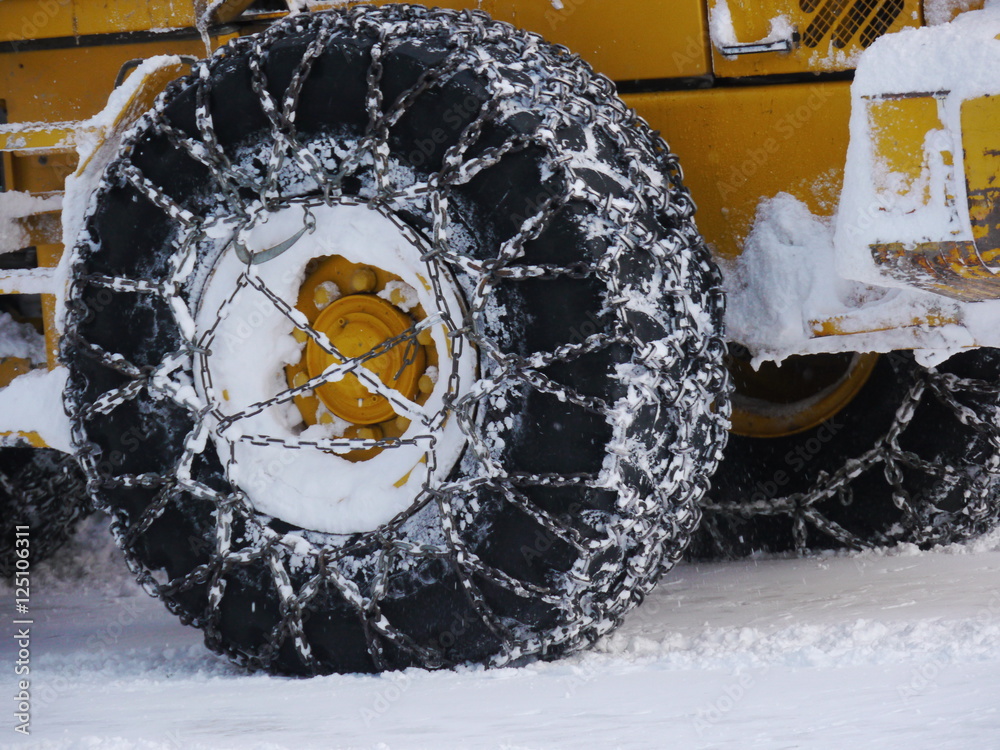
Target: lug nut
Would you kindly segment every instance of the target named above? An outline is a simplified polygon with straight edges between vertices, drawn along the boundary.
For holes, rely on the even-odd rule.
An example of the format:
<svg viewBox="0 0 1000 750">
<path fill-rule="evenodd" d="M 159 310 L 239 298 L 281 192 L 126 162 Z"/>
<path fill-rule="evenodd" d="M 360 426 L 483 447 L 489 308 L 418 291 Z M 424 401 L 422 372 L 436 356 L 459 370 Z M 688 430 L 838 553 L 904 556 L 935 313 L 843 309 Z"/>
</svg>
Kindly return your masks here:
<svg viewBox="0 0 1000 750">
<path fill-rule="evenodd" d="M 313 298 L 315 307 L 319 310 L 325 309 L 326 307 L 341 296 L 340 290 L 334 282 L 325 281 L 315 286 Z"/>
<path fill-rule="evenodd" d="M 382 439 L 384 434 L 380 426 L 376 424 L 377 425 L 362 426 L 357 429 L 357 436 L 362 439 L 369 440 L 378 440 Z"/>
<path fill-rule="evenodd" d="M 351 280 L 351 289 L 357 293 L 367 293 L 373 291 L 377 283 L 377 278 L 375 272 L 369 268 L 360 268 L 353 273 Z"/>
</svg>

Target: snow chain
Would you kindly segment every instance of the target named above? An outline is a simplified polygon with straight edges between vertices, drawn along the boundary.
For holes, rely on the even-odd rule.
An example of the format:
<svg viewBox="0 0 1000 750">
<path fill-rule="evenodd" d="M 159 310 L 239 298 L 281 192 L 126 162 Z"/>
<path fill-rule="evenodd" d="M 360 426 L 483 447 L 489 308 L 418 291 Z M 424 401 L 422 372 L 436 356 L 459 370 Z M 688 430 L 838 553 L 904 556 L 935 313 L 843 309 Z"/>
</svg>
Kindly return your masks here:
<svg viewBox="0 0 1000 750">
<path fill-rule="evenodd" d="M 452 562 L 467 596 L 487 627 L 506 645 L 489 663 L 499 666 L 527 656 L 564 653 L 581 647 L 612 629 L 681 555 L 700 518 L 699 502 L 720 453 L 728 411 L 722 340 L 715 331 L 705 336 L 705 313 L 721 321 L 723 301 L 718 278 L 691 220 L 694 208 L 675 157 L 657 140 L 666 190 L 637 167 L 650 159 L 638 151 L 627 133 L 639 121 L 614 95 L 613 84 L 570 54 L 476 12 L 455 13 L 403 6 L 299 16 L 255 36 L 236 40 L 225 54 L 248 54 L 253 86 L 268 119 L 274 143 L 263 186 L 230 161 L 215 135 L 208 96 L 212 59 L 194 66 L 198 141 L 168 124 L 159 106 L 143 117 L 136 129 L 158 134 L 205 166 L 221 189 L 225 209 L 242 224 L 286 204 L 277 175 L 292 162 L 321 186 L 312 206 L 349 202 L 340 192 L 344 179 L 363 165 L 373 171 L 377 193 L 366 200 L 388 214 L 422 200 L 430 219 L 429 252 L 422 258 L 443 311 L 440 269 L 447 265 L 475 282 L 467 287 L 468 316 L 447 318 L 453 363 L 462 347 L 473 345 L 492 366 L 462 398 L 457 366 L 449 373 L 443 412 L 420 417 L 427 430 L 414 440 L 425 445 L 429 478 L 436 461 L 433 431 L 451 410 L 462 425 L 479 471 L 464 481 L 425 482 L 412 507 L 358 541 L 339 544 L 299 530 L 293 538 L 250 510 L 243 491 L 222 492 L 192 479 L 190 469 L 208 434 L 206 417 L 217 405 L 198 400 L 184 375 L 212 349 L 214 328 L 153 369 L 140 367 L 81 338 L 75 331 L 86 312 L 81 294 L 85 284 L 157 296 L 168 302 L 179 325 L 194 319 L 177 279 L 217 218 L 192 215 L 128 161 L 134 140 L 104 183 L 126 180 L 180 225 L 171 262 L 173 277 L 160 282 L 89 274 L 78 253 L 65 346 L 76 347 L 130 380 L 88 405 L 73 405 L 74 441 L 96 499 L 107 489 L 139 485 L 157 489 L 157 498 L 135 519 L 115 513 L 114 531 L 126 552 L 181 492 L 215 504 L 215 538 L 209 561 L 172 580 L 160 580 L 129 554 L 129 563 L 144 587 L 185 617 L 170 597 L 207 583 L 209 612 L 193 623 L 205 630 L 207 644 L 241 662 L 265 667 L 288 638 L 308 671 L 319 669 L 304 632 L 303 613 L 322 585 L 332 585 L 363 619 L 369 653 L 377 668 L 386 664 L 385 641 L 428 668 L 452 664 L 444 651 L 416 643 L 393 625 L 380 609 L 394 564 L 400 559 L 441 558 Z M 497 449 L 475 415 L 489 395 L 518 383 L 603 414 L 610 423 L 626 418 L 617 406 L 557 384 L 540 370 L 622 342 L 631 346 L 649 377 L 640 387 L 644 404 L 662 404 L 689 415 L 663 451 L 653 494 L 642 494 L 624 478 L 635 442 L 608 445 L 616 468 L 601 475 L 508 473 L 496 462 Z M 570 158 L 550 159 L 549 168 L 562 179 L 560 189 L 543 200 L 492 260 L 477 260 L 455 252 L 449 240 L 449 189 L 499 162 L 506 155 L 534 145 L 551 155 L 560 125 L 573 121 L 598 122 L 615 138 L 623 160 L 633 165 L 629 200 L 610 200 L 577 174 Z M 599 332 L 547 352 L 523 357 L 506 353 L 475 324 L 498 284 L 510 279 L 594 276 L 607 286 L 607 306 L 615 315 L 614 333 Z M 367 76 L 367 131 L 336 171 L 325 168 L 297 135 L 294 116 L 308 71 L 331 35 L 352 30 L 375 33 Z M 491 98 L 444 156 L 442 167 L 423 182 L 394 193 L 389 174 L 388 130 L 420 95 L 464 69 L 473 71 L 490 89 Z M 477 520 L 468 495 L 480 485 L 496 489 L 556 538 L 573 546 L 581 555 L 562 586 L 545 587 L 518 579 L 481 561 L 458 532 Z M 107 413 L 145 391 L 183 406 L 194 421 L 182 457 L 171 472 L 107 477 L 97 471 L 101 450 L 88 439 L 85 424 L 94 413 Z M 249 657 L 224 645 L 217 627 L 227 574 L 255 560 L 267 561 L 282 616 L 261 653 Z M 524 248 L 570 200 L 598 206 L 615 223 L 615 241 L 596 263 L 512 266 Z M 496 74 L 496 64 L 475 49 L 495 41 L 554 73 L 533 83 L 540 98 L 550 101 L 543 127 L 472 156 L 467 155 L 483 128 L 501 117 L 512 94 Z M 611 490 L 618 494 L 616 514 L 605 535 L 592 539 L 528 501 L 519 489 L 536 485 Z M 670 320 L 668 338 L 642 342 L 627 323 L 628 297 L 616 272 L 624 255 L 641 251 L 653 254 L 662 274 L 662 288 L 653 291 Z M 405 34 L 441 35 L 443 23 L 451 36 L 449 53 L 386 109 L 380 86 L 383 56 Z M 542 638 L 498 617 L 486 602 L 473 574 L 516 596 L 538 599 L 560 607 L 570 624 Z M 269 94 L 265 71 L 270 48 L 284 36 L 310 27 L 317 31 L 282 97 Z M 409 538 L 407 522 L 428 506 L 436 506 L 441 528 L 438 543 L 418 543 Z M 281 552 L 302 544 L 307 538 L 313 573 L 297 589 Z M 379 548 L 364 586 L 342 570 L 341 561 L 365 553 L 374 539 Z M 255 286 L 280 312 L 302 328 L 292 308 L 268 290 L 249 263 L 238 283 Z M 343 370 L 361 377 L 405 412 L 407 405 L 360 366 L 368 356 L 346 361 Z M 324 449 L 394 448 L 405 441 L 345 439 L 322 444 Z M 623 551 L 628 546 L 625 575 L 600 577 L 600 556 Z M 667 239 L 650 232 L 635 216 L 652 208 L 671 225 Z M 703 299 L 695 299 L 684 283 L 694 262 L 711 288 Z M 266 436 L 245 436 L 300 451 L 308 445 Z M 378 349 L 413 341 L 419 324 Z M 245 540 L 234 540 L 235 516 L 243 517 Z M 301 388 L 281 392 L 272 402 L 288 402 Z M 308 326 L 305 331 L 317 343 L 322 337 Z M 245 187 L 261 199 L 247 203 Z"/>
<path fill-rule="evenodd" d="M 1000 477 L 1000 384 L 921 367 L 899 352 L 888 356 L 898 377 L 911 382 L 887 432 L 869 450 L 847 460 L 833 473 L 820 472 L 809 490 L 783 496 L 753 501 L 740 498 L 723 500 L 708 496 L 701 502 L 705 517 L 704 529 L 721 555 L 732 554 L 732 542 L 721 533 L 716 521 L 722 518 L 737 522 L 768 516 L 784 516 L 791 519 L 794 548 L 802 553 L 807 547 L 808 528 L 814 528 L 842 547 L 862 549 L 905 541 L 918 544 L 943 544 L 975 537 L 995 527 L 1000 519 L 1000 506 L 994 498 Z M 908 430 L 921 402 L 932 397 L 945 406 L 961 424 L 970 428 L 982 438 L 989 451 L 988 456 L 975 464 L 978 471 L 971 483 L 961 467 L 929 461 L 900 446 L 900 438 Z M 892 502 L 900 512 L 901 523 L 887 533 L 864 539 L 825 516 L 819 505 L 833 499 L 847 506 L 853 503 L 852 481 L 880 466 L 891 491 Z M 903 469 L 915 470 L 947 486 L 963 483 L 961 512 L 947 511 L 934 506 L 934 497 L 916 497 L 904 486 Z M 984 414 L 960 402 L 956 395 L 964 393 L 989 400 Z"/>
<path fill-rule="evenodd" d="M 51 449 L 4 448 L 3 451 L 31 451 L 15 471 L 7 472 L 0 468 L 0 497 L 3 503 L 4 529 L 12 534 L 14 524 L 25 524 L 31 527 L 31 553 L 33 561 L 40 561 L 57 549 L 69 538 L 79 520 L 90 513 L 84 477 L 73 459 L 65 454 Z M 14 555 L 10 553 L 0 565 L 0 577 L 11 576 L 14 571 Z M 12 544 L 12 537 L 3 540 L 3 544 Z"/>
</svg>

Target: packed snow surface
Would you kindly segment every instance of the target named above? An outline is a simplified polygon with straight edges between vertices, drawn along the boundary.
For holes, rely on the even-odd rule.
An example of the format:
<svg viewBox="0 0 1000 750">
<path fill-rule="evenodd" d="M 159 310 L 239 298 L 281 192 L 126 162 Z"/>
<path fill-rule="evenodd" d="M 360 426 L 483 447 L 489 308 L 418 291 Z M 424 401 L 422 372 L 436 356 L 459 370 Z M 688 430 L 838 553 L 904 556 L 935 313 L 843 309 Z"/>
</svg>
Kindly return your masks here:
<svg viewBox="0 0 1000 750">
<path fill-rule="evenodd" d="M 1000 535 L 973 544 L 922 552 L 915 549 L 677 566 L 615 634 L 599 642 L 593 650 L 559 662 L 499 670 L 409 671 L 381 676 L 330 676 L 304 680 L 247 674 L 205 650 L 199 632 L 184 627 L 135 585 L 109 539 L 105 520 L 97 518 L 50 563 L 36 564 L 32 572 L 31 738 L 15 736 L 8 710 L 0 747 L 144 749 L 471 748 L 870 748 L 947 749 L 996 748 L 1000 732 Z M 0 662 L 14 664 L 13 627 L 7 615 Z M 13 592 L 6 584 L 0 591 L 0 611 L 13 613 Z M 13 668 L 5 670 L 5 693 L 15 694 Z"/>
</svg>

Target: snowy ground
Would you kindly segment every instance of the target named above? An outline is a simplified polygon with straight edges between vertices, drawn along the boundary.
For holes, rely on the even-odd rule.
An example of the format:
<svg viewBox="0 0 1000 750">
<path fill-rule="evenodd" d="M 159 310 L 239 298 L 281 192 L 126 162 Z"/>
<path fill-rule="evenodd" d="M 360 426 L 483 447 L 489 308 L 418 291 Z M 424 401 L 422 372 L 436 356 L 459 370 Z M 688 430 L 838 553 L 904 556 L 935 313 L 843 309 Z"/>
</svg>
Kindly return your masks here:
<svg viewBox="0 0 1000 750">
<path fill-rule="evenodd" d="M 411 672 L 379 677 L 334 676 L 303 681 L 243 673 L 203 649 L 199 632 L 185 628 L 132 582 L 108 539 L 105 523 L 94 520 L 52 564 L 38 565 L 32 575 L 31 737 L 23 740 L 13 732 L 14 674 L 13 591 L 0 588 L 2 689 L 0 743 L 5 747 L 144 749 L 189 748 L 640 748 L 949 748 L 1000 748 L 1000 536 L 971 546 L 934 551 L 766 560 L 678 567 L 618 632 L 591 652 L 557 663 L 494 671 Z"/>
</svg>

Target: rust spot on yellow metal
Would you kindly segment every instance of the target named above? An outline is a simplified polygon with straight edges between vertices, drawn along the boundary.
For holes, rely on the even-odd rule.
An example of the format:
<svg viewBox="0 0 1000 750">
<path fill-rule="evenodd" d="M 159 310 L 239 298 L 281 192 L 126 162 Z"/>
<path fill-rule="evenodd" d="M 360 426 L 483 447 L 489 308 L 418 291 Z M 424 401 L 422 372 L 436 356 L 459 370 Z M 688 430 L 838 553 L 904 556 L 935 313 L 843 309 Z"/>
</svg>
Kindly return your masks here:
<svg viewBox="0 0 1000 750">
<path fill-rule="evenodd" d="M 970 241 L 947 241 L 910 244 L 900 243 L 873 244 L 870 248 L 874 262 L 892 276 L 920 288 L 955 299 L 968 302 L 973 302 L 1000 298 L 1000 279 L 991 268 L 985 265 L 975 244 Z"/>
<path fill-rule="evenodd" d="M 1000 96 L 987 96 L 964 101 L 961 110 L 962 131 L 968 207 L 976 249 L 981 263 L 994 272 L 1000 271 L 1000 136 L 997 131 L 996 123 L 1000 117 Z"/>
<path fill-rule="evenodd" d="M 810 320 L 811 335 L 815 338 L 834 336 L 845 336 L 901 329 L 922 327 L 927 328 L 939 327 L 960 323 L 956 317 L 931 310 L 921 317 L 915 317 L 904 322 L 877 327 L 857 325 L 855 320 L 847 316 L 839 316 L 823 320 Z"/>
<path fill-rule="evenodd" d="M 775 438 L 795 434 L 814 428 L 832 417 L 853 400 L 871 375 L 879 354 L 821 354 L 790 357 L 780 365 L 766 363 L 755 371 L 746 359 L 727 357 L 727 365 L 734 382 L 731 432 L 739 435 L 758 438 Z"/>
<path fill-rule="evenodd" d="M 963 101 L 961 107 L 963 161 L 972 239 L 916 243 L 889 242 L 870 246 L 874 262 L 892 276 L 923 289 L 966 302 L 1000 299 L 1000 157 L 1000 138 L 997 134 L 996 123 L 1000 117 L 1000 96 L 987 96 Z M 893 103 L 926 109 L 921 124 L 906 136 L 913 141 L 919 137 L 919 130 L 930 123 L 929 105 L 917 105 L 918 97 Z M 903 165 L 904 157 L 897 154 L 886 158 L 895 159 L 900 170 L 915 170 L 915 161 Z M 887 110 L 883 130 L 888 131 L 895 127 L 889 122 L 900 113 Z"/>
</svg>

